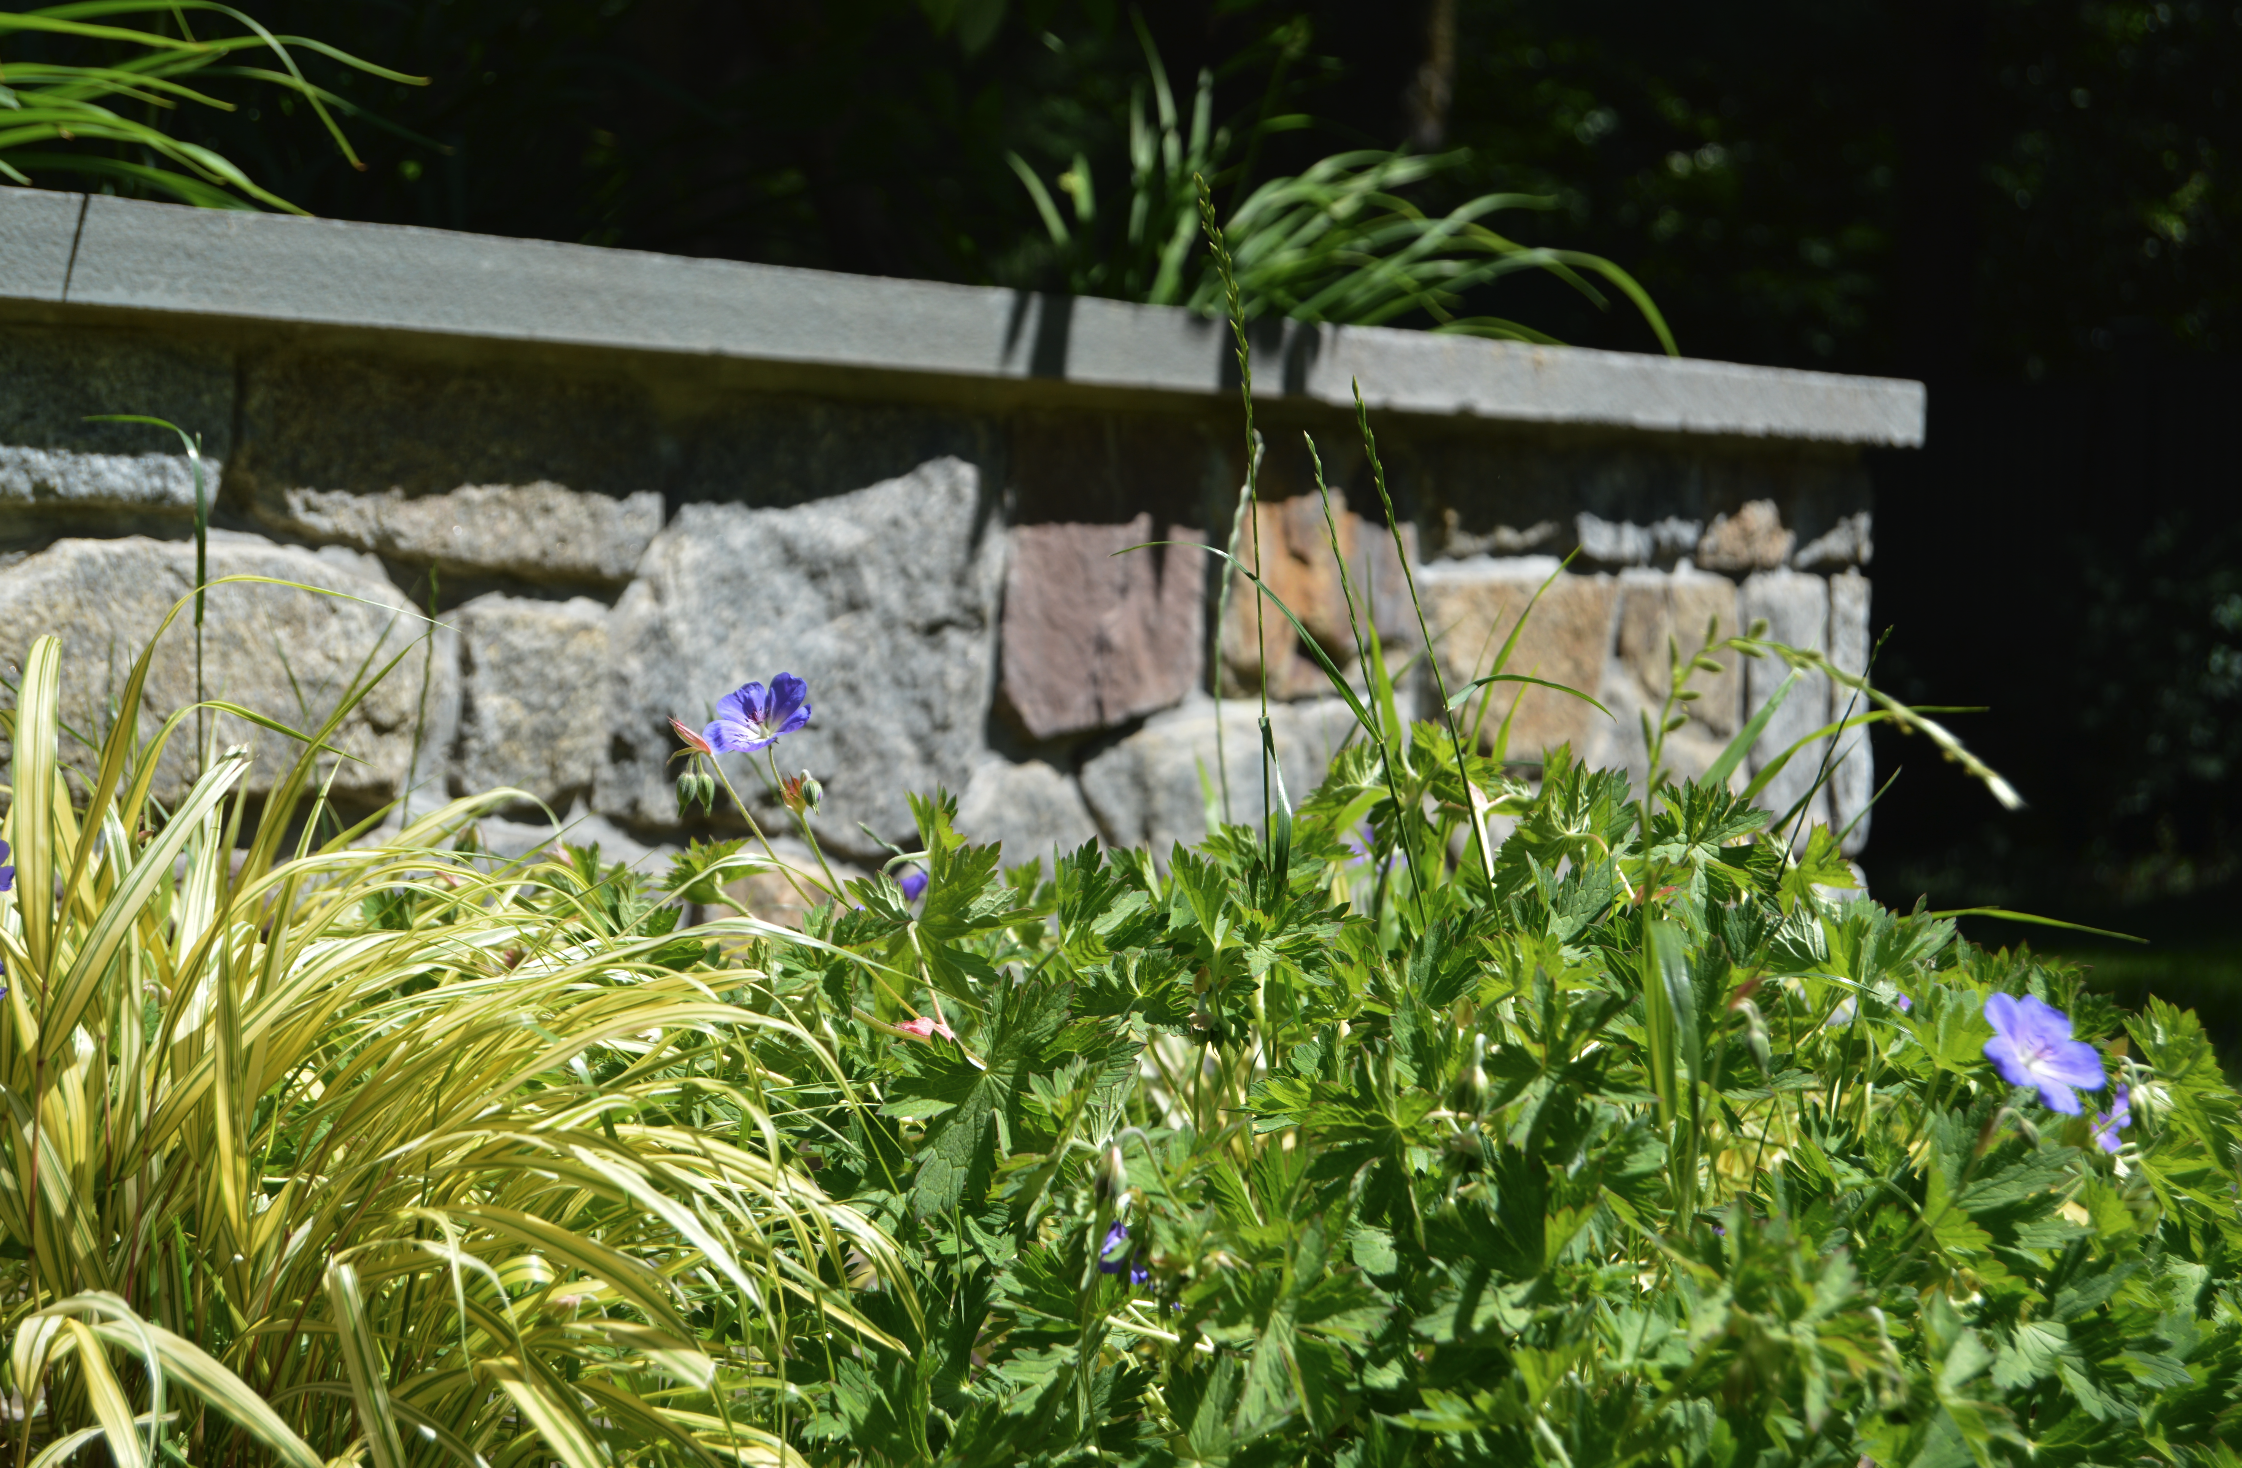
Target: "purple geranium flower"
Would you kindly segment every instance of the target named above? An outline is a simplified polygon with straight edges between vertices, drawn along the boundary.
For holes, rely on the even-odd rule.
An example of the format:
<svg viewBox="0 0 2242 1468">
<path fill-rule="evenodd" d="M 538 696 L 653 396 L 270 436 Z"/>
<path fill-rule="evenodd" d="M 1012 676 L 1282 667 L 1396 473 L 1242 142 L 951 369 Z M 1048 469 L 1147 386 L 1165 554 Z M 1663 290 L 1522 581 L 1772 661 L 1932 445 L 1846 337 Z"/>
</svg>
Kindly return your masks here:
<svg viewBox="0 0 2242 1468">
<path fill-rule="evenodd" d="M 13 864 L 0 865 L 0 892 L 5 892 L 12 889 L 15 871 Z M 0 840 L 0 863 L 6 863 L 12 849 L 7 842 Z"/>
<path fill-rule="evenodd" d="M 2066 1115 L 2079 1115 L 2082 1106 L 2073 1088 L 2099 1091 L 2106 1083 L 2099 1054 L 2092 1045 L 2073 1039 L 2069 1016 L 2031 995 L 2018 998 L 1996 992 L 1987 999 L 1983 1013 L 1996 1032 L 1983 1051 L 2012 1085 L 2036 1087 L 2044 1106 Z"/>
<path fill-rule="evenodd" d="M 805 681 L 783 671 L 773 679 L 767 691 L 763 683 L 750 681 L 718 701 L 717 719 L 706 727 L 703 737 L 713 750 L 724 752 L 752 752 L 766 748 L 781 736 L 802 729 L 812 716 Z"/>
<path fill-rule="evenodd" d="M 904 897 L 907 902 L 916 902 L 926 889 L 929 879 L 926 873 L 917 869 L 911 869 L 902 874 L 898 880 L 898 884 Z"/>
<path fill-rule="evenodd" d="M 1123 1223 L 1115 1221 L 1110 1227 L 1100 1250 L 1098 1268 L 1102 1274 L 1115 1275 L 1127 1270 L 1129 1283 L 1133 1286 L 1141 1286 L 1149 1282 L 1149 1268 L 1135 1252 L 1126 1248 L 1129 1242 L 1129 1232 Z"/>
<path fill-rule="evenodd" d="M 2129 1088 L 2120 1085 L 2115 1092 L 2115 1104 L 2109 1113 L 2097 1113 L 2093 1130 L 2093 1141 L 2107 1153 L 2116 1154 L 2123 1145 L 2116 1134 L 2130 1124 Z"/>
</svg>

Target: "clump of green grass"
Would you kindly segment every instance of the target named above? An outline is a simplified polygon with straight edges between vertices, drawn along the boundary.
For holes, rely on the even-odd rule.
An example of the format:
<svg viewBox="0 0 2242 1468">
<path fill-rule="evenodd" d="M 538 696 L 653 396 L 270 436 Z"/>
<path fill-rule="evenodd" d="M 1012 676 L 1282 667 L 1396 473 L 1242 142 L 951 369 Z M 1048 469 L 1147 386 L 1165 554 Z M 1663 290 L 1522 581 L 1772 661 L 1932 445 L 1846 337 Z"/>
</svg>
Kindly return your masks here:
<svg viewBox="0 0 2242 1468">
<path fill-rule="evenodd" d="M 345 699 L 244 828 L 244 751 L 214 752 L 180 804 L 163 811 L 148 797 L 159 757 L 192 709 L 142 739 L 135 717 L 154 642 L 132 670 L 85 798 L 75 799 L 58 766 L 59 644 L 34 643 L 5 728 L 14 756 L 4 825 L 16 878 L 0 909 L 7 992 L 0 1009 L 0 1275 L 16 1462 L 58 1463 L 98 1439 L 113 1462 L 448 1462 L 781 1461 L 802 1409 L 786 1344 L 902 1346 L 856 1307 L 851 1282 L 876 1281 L 896 1319 L 917 1320 L 912 1278 L 878 1224 L 819 1185 L 776 1130 L 800 1086 L 845 1086 L 827 1046 L 722 948 L 761 926 L 741 919 L 678 935 L 677 915 L 589 857 L 496 865 L 457 839 L 486 802 L 460 802 L 368 844 L 364 826 L 315 845 L 328 739 L 364 688 Z"/>
<path fill-rule="evenodd" d="M 165 196 L 204 208 L 302 210 L 259 184 L 232 159 L 180 136 L 173 119 L 183 106 L 231 111 L 237 105 L 217 93 L 238 84 L 271 86 L 306 104 L 352 167 L 364 170 L 334 115 L 370 117 L 349 99 L 307 80 L 297 54 L 308 51 L 389 81 L 425 86 L 428 79 L 401 74 L 308 38 L 277 35 L 243 11 L 211 0 L 77 0 L 0 14 L 0 44 L 8 48 L 0 86 L 0 178 L 23 186 L 59 173 L 90 180 L 102 191 Z"/>
<path fill-rule="evenodd" d="M 1410 188 L 1464 165 L 1466 152 L 1416 157 L 1405 151 L 1357 149 L 1324 156 L 1299 174 L 1270 177 L 1247 189 L 1265 138 L 1311 125 L 1312 118 L 1272 111 L 1293 52 L 1281 49 L 1260 111 L 1241 136 L 1213 121 L 1214 72 L 1202 69 L 1186 122 L 1149 31 L 1139 17 L 1135 23 L 1147 70 L 1128 103 L 1129 175 L 1126 191 L 1101 206 L 1091 164 L 1079 154 L 1055 182 L 1065 210 L 1042 179 L 1017 153 L 1007 156 L 1044 223 L 1050 256 L 1070 292 L 1190 308 L 1202 314 L 1367 325 L 1424 317 L 1434 331 L 1547 344 L 1555 339 L 1523 323 L 1493 316 L 1460 314 L 1472 292 L 1521 271 L 1545 271 L 1603 309 L 1610 304 L 1595 281 L 1627 298 L 1669 356 L 1679 351 L 1662 316 L 1641 284 L 1614 262 L 1584 251 L 1522 245 L 1488 227 L 1485 220 L 1504 211 L 1551 209 L 1552 198 L 1520 194 L 1482 194 L 1443 215 L 1428 215 L 1406 196 Z M 1218 264 L 1201 246 L 1204 179 L 1229 189 L 1228 257 Z"/>
</svg>

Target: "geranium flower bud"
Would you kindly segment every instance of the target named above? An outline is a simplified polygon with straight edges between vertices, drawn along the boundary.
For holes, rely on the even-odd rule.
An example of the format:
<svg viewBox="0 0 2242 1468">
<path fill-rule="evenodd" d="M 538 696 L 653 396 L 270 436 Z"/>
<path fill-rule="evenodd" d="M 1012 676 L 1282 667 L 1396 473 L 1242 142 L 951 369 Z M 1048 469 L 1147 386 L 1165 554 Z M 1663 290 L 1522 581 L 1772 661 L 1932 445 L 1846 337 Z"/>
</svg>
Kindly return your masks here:
<svg viewBox="0 0 2242 1468">
<path fill-rule="evenodd" d="M 718 788 L 718 783 L 714 774 L 705 770 L 698 775 L 698 794 L 704 813 L 712 813 Z"/>
<path fill-rule="evenodd" d="M 1093 1193 L 1100 1206 L 1110 1206 L 1127 1188 L 1128 1183 L 1125 1162 L 1120 1146 L 1116 1143 L 1108 1148 L 1093 1174 Z"/>
<path fill-rule="evenodd" d="M 685 816 L 691 806 L 699 800 L 699 784 L 701 777 L 699 771 L 689 768 L 684 772 L 676 780 L 676 794 L 678 813 L 681 818 Z"/>
</svg>

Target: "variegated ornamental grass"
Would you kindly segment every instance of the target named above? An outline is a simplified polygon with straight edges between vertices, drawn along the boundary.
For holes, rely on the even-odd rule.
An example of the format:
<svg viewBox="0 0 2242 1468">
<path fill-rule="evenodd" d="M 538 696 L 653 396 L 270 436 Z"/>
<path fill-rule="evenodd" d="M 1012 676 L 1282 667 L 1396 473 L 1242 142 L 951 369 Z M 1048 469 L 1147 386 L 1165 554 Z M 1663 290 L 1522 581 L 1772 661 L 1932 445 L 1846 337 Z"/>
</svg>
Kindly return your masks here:
<svg viewBox="0 0 2242 1468">
<path fill-rule="evenodd" d="M 90 789 L 58 765 L 59 646 L 49 637 L 33 645 L 7 730 L 14 758 L 5 826 L 18 877 L 0 912 L 8 991 L 0 1020 L 0 1199 L 11 1450 L 18 1464 L 58 1462 L 100 1437 L 114 1462 L 321 1464 L 326 1461 L 605 1464 L 617 1453 L 701 1461 L 782 1461 L 794 1390 L 773 1337 L 896 1344 L 851 1308 L 851 1271 L 912 1317 L 911 1283 L 882 1231 L 778 1158 L 771 1121 L 803 1079 L 837 1085 L 825 1048 L 716 948 L 757 926 L 739 918 L 678 938 L 675 917 L 591 864 L 502 865 L 441 847 L 478 809 L 463 801 L 371 845 L 355 830 L 318 844 L 291 830 L 351 700 L 344 701 L 245 827 L 244 753 L 220 752 L 175 810 L 156 812 L 147 797 L 160 746 L 193 726 L 176 715 L 143 743 L 135 717 L 153 643 L 125 686 Z M 756 1057 L 783 1053 L 800 1074 L 778 1075 Z"/>
</svg>

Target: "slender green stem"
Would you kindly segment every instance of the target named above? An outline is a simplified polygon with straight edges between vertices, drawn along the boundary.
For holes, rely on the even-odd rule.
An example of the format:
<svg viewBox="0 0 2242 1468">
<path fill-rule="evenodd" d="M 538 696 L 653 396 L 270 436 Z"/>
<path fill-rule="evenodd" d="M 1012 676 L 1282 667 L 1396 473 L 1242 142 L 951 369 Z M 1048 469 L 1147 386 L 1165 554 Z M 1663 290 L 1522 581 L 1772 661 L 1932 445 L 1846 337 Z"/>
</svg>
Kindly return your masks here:
<svg viewBox="0 0 2242 1468">
<path fill-rule="evenodd" d="M 710 759 L 710 764 L 724 788 L 747 823 L 753 836 L 762 847 L 774 866 L 782 873 L 806 905 L 816 905 L 817 901 L 801 885 L 804 875 L 789 863 L 780 858 L 749 808 L 717 761 Z M 821 887 L 829 899 L 837 899 L 838 890 Z M 808 879 L 816 886 L 815 879 Z"/>
<path fill-rule="evenodd" d="M 403 809 L 400 814 L 400 825 L 410 825 L 413 786 L 420 773 L 419 759 L 425 734 L 428 696 L 433 674 L 433 641 L 440 590 L 440 566 L 432 562 L 429 574 L 428 617 L 423 639 L 424 643 L 423 673 L 403 796 Z"/>
<path fill-rule="evenodd" d="M 828 890 L 837 896 L 843 886 L 831 869 L 812 828 L 806 810 L 795 810 L 788 804 L 789 810 L 824 874 Z M 765 751 L 774 793 L 783 789 L 783 779 L 776 769 L 774 748 L 766 745 Z"/>
<path fill-rule="evenodd" d="M 1448 692 L 1410 565 L 1409 549 L 1402 538 L 1358 380 L 1351 383 L 1361 438 L 1419 628 L 1440 703 L 1442 723 L 1448 733 L 1459 779 L 1469 786 L 1469 775 L 1454 710 L 1448 707 Z M 1483 868 L 1492 871 L 1482 822 L 1475 809 L 1472 822 L 1472 838 Z"/>
<path fill-rule="evenodd" d="M 1244 422 L 1246 477 L 1239 504 L 1239 517 L 1250 516 L 1253 529 L 1252 561 L 1256 576 L 1264 574 L 1257 497 L 1257 479 L 1262 455 L 1260 439 L 1255 429 L 1250 346 L 1246 331 L 1235 269 L 1204 175 L 1194 175 L 1203 229 L 1224 288 L 1226 307 L 1234 338 Z M 1261 725 L 1268 726 L 1268 669 L 1264 598 L 1255 597 L 1256 660 Z M 1265 740 L 1262 745 L 1262 828 L 1266 836 L 1271 828 L 1269 746 Z M 1216 722 L 1218 763 L 1223 766 L 1224 818 L 1230 820 L 1227 767 L 1223 754 L 1219 703 Z M 1220 639 L 1226 627 L 1229 578 L 1226 573 L 1222 623 L 1217 632 L 1218 680 Z M 1234 518 L 1230 553 L 1237 554 L 1238 522 Z"/>
</svg>

